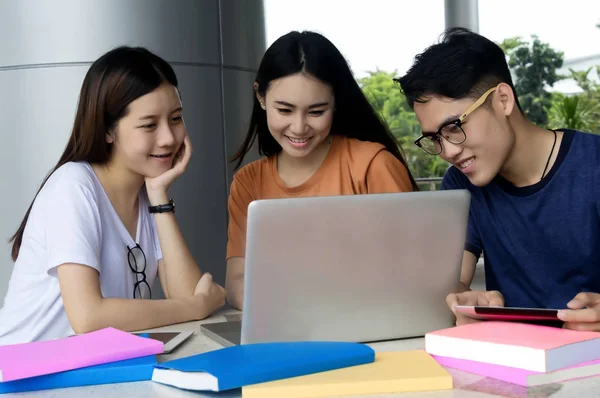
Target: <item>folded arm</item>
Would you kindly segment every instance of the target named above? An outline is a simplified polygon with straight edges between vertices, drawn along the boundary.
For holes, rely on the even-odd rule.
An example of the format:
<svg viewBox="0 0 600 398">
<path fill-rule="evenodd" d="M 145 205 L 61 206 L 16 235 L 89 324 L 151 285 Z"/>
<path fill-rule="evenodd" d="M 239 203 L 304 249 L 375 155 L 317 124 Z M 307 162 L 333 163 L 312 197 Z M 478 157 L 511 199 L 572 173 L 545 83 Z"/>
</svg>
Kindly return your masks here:
<svg viewBox="0 0 600 398">
<path fill-rule="evenodd" d="M 199 296 L 179 299 L 147 300 L 111 298 L 104 298 L 101 292 L 98 271 L 84 264 L 60 264 L 57 271 L 64 306 L 71 326 L 76 333 L 84 333 L 107 327 L 113 327 L 121 330 L 130 331 L 140 330 L 205 318 L 212 312 L 209 301 Z"/>
<path fill-rule="evenodd" d="M 244 284 L 244 277 L 245 259 L 241 257 L 232 257 L 227 262 L 227 268 L 225 288 L 227 292 L 227 300 L 233 307 L 239 310 L 243 310 Z"/>
<path fill-rule="evenodd" d="M 246 168 L 235 175 L 232 183 L 228 200 L 229 223 L 228 228 L 227 259 L 227 267 L 225 288 L 227 292 L 227 299 L 230 305 L 239 310 L 243 309 L 245 267 L 245 257 L 247 218 L 247 211 L 249 204 L 257 197 L 253 192 L 253 188 L 255 180 Z"/>
</svg>

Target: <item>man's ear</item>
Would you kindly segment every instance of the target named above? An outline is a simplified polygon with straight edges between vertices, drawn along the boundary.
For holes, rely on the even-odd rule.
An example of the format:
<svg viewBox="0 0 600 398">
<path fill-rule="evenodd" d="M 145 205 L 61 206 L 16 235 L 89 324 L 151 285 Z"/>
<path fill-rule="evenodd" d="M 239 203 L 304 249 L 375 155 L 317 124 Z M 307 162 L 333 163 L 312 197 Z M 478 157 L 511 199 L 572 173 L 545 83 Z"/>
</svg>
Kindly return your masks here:
<svg viewBox="0 0 600 398">
<path fill-rule="evenodd" d="M 509 84 L 504 83 L 500 83 L 496 91 L 497 98 L 498 98 L 503 112 L 505 116 L 509 116 L 513 111 L 516 105 L 516 99 L 513 91 Z"/>
</svg>

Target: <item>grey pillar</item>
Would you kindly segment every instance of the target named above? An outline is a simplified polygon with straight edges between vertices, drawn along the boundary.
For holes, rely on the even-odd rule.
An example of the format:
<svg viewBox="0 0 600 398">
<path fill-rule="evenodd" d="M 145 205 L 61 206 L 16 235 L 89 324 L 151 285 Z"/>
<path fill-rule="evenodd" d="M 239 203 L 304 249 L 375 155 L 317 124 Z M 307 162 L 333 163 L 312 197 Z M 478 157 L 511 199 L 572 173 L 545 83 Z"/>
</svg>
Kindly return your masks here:
<svg viewBox="0 0 600 398">
<path fill-rule="evenodd" d="M 458 27 L 462 27 L 467 28 L 474 32 L 479 33 L 479 25 L 478 0 L 445 0 L 445 28 Z"/>
<path fill-rule="evenodd" d="M 91 62 L 110 49 L 122 44 L 141 45 L 163 57 L 173 65 L 179 78 L 187 125 L 194 148 L 194 154 L 187 172 L 170 190 L 178 208 L 177 215 L 186 240 L 202 270 L 211 272 L 218 282 L 224 283 L 227 222 L 227 194 L 232 172 L 226 158 L 243 138 L 242 132 L 250 112 L 253 77 L 266 46 L 263 5 L 262 0 L 57 0 L 52 1 L 20 0 L 0 2 L 0 122 L 4 153 L 0 160 L 1 187 L 0 206 L 3 210 L 0 221 L 0 306 L 3 302 L 12 267 L 7 240 L 15 231 L 43 178 L 60 156 L 70 134 L 81 84 Z"/>
</svg>

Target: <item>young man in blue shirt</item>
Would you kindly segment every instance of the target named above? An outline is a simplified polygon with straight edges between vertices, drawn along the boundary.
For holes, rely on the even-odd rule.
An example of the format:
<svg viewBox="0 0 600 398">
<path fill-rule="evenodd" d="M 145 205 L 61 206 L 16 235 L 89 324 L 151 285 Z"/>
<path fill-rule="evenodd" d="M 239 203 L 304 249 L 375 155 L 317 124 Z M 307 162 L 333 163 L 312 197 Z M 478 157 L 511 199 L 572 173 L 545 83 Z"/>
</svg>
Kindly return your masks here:
<svg viewBox="0 0 600 398">
<path fill-rule="evenodd" d="M 566 328 L 582 330 L 600 330 L 600 262 L 600 136 L 566 129 L 553 131 L 537 126 L 526 118 L 521 110 L 503 51 L 491 41 L 466 29 L 456 28 L 447 31 L 442 41 L 430 47 L 415 58 L 415 62 L 406 75 L 398 80 L 409 104 L 414 110 L 423 132 L 416 144 L 432 155 L 438 155 L 453 165 L 443 179 L 442 189 L 468 189 L 472 196 L 466 244 L 462 266 L 460 292 L 447 296 L 448 305 L 454 310 L 455 305 L 478 305 L 566 309 L 558 313 Z M 487 291 L 471 291 L 470 287 L 478 258 L 483 251 Z M 468 318 L 458 315 L 457 324 L 469 322 Z"/>
</svg>

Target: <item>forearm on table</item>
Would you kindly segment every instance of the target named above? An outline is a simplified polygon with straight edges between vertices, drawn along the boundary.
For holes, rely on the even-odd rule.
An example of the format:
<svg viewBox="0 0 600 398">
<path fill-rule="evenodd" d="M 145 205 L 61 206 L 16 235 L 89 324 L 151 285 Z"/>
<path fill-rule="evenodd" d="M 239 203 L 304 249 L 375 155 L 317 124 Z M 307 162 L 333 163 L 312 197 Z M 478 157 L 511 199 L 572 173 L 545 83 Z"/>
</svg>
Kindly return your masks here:
<svg viewBox="0 0 600 398">
<path fill-rule="evenodd" d="M 184 300 L 174 299 L 152 300 L 101 298 L 94 308 L 84 311 L 78 311 L 79 314 L 86 314 L 77 321 L 71 321 L 75 333 L 84 333 L 109 327 L 127 331 L 141 330 L 190 321 L 194 319 L 194 314 L 185 304 Z"/>
<path fill-rule="evenodd" d="M 186 243 L 173 213 L 160 213 L 154 215 L 163 256 L 165 282 L 169 294 L 169 298 L 179 298 L 192 296 L 196 286 L 201 276 L 201 272 Z"/>
</svg>

